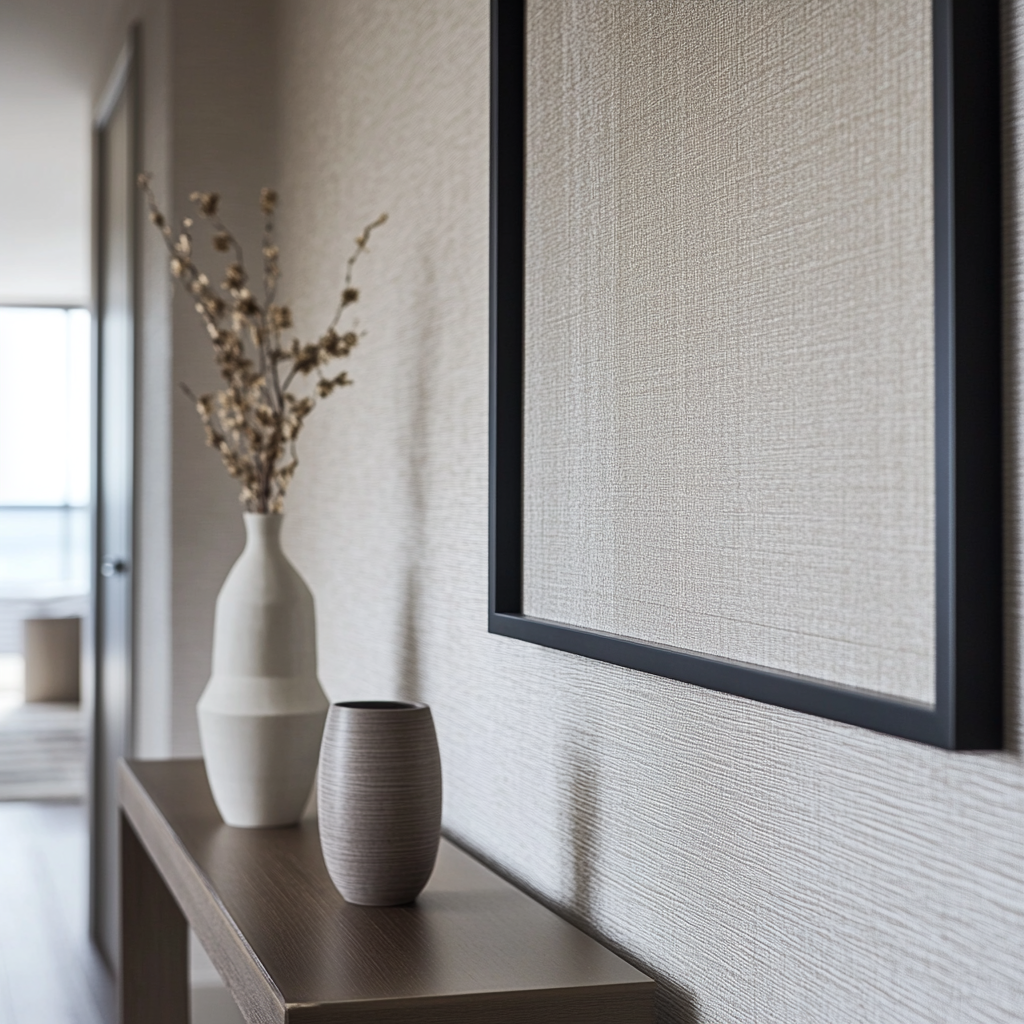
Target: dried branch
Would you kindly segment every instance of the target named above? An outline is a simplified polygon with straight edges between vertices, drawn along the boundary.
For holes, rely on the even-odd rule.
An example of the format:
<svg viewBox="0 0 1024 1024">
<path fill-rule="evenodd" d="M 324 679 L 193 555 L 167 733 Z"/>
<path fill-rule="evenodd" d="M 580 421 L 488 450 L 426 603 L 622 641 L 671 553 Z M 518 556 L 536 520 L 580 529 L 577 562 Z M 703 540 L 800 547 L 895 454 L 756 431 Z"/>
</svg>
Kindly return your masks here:
<svg viewBox="0 0 1024 1024">
<path fill-rule="evenodd" d="M 315 342 L 304 343 L 296 337 L 285 347 L 281 336 L 294 325 L 290 308 L 275 301 L 279 277 L 279 251 L 274 238 L 277 193 L 270 189 L 260 191 L 260 208 L 264 218 L 261 248 L 262 268 L 262 302 L 251 292 L 241 244 L 219 215 L 219 194 L 194 191 L 190 196 L 199 217 L 210 222 L 212 249 L 231 256 L 218 292 L 193 261 L 193 218 L 185 218 L 176 236 L 156 200 L 148 174 L 142 174 L 137 181 L 146 198 L 150 219 L 160 232 L 169 253 L 171 272 L 191 297 L 211 339 L 215 362 L 225 386 L 215 393 L 196 396 L 184 383 L 181 388 L 194 404 L 204 428 L 207 444 L 219 452 L 229 474 L 241 483 L 241 500 L 250 512 L 280 512 L 297 467 L 296 442 L 317 401 L 352 383 L 347 373 L 324 374 L 324 368 L 335 360 L 348 356 L 360 337 L 354 330 L 337 330 L 344 311 L 358 301 L 359 292 L 353 285 L 353 270 L 373 231 L 387 220 L 386 214 L 369 224 L 355 240 L 355 248 L 348 259 L 338 307 L 327 329 Z M 307 378 L 316 374 L 309 393 L 297 396 L 290 390 L 297 377 Z M 280 365 L 289 364 L 282 382 Z"/>
</svg>

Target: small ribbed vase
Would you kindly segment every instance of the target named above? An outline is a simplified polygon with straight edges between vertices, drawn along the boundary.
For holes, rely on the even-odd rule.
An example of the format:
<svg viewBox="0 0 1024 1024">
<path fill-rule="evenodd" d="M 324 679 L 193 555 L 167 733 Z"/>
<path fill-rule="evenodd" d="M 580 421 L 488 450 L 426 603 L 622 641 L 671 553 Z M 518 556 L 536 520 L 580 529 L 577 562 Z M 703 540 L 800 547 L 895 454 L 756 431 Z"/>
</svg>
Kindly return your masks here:
<svg viewBox="0 0 1024 1024">
<path fill-rule="evenodd" d="M 431 711 L 426 704 L 383 701 L 356 701 L 333 704 L 328 713 L 319 761 L 318 806 L 321 848 L 331 879 L 347 902 L 368 906 L 394 906 L 412 902 L 425 886 L 434 867 L 440 838 L 442 795 L 441 764 Z"/>
</svg>

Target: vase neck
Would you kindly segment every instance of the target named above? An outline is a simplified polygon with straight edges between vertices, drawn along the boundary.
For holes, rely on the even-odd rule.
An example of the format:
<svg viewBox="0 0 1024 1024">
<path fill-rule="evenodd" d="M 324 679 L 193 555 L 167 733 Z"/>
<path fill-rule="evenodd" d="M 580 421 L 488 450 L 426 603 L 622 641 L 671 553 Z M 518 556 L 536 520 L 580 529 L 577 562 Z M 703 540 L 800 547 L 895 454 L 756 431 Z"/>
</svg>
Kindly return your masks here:
<svg viewBox="0 0 1024 1024">
<path fill-rule="evenodd" d="M 243 513 L 243 518 L 246 531 L 246 547 L 279 547 L 281 526 L 284 517 L 280 514 Z"/>
</svg>

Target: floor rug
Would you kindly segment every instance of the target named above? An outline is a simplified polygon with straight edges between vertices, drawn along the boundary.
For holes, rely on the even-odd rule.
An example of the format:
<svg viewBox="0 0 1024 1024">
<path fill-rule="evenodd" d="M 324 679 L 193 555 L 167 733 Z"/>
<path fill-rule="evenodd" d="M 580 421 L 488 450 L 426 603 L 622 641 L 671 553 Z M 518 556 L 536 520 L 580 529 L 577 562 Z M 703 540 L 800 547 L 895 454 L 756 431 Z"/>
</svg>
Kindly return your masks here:
<svg viewBox="0 0 1024 1024">
<path fill-rule="evenodd" d="M 85 720 L 79 705 L 51 703 L 25 704 L 0 706 L 0 800 L 30 800 L 75 799 L 84 797 L 86 789 L 86 737 Z"/>
</svg>

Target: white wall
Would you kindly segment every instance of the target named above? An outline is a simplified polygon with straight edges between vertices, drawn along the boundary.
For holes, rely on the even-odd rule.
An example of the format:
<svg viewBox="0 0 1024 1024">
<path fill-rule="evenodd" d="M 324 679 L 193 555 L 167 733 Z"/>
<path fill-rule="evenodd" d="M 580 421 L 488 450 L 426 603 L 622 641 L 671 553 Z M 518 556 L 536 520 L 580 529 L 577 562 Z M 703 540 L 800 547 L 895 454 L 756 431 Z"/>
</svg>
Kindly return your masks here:
<svg viewBox="0 0 1024 1024">
<path fill-rule="evenodd" d="M 0 162 L 0 304 L 88 305 L 90 284 L 89 224 L 90 220 L 90 97 L 85 90 L 56 91 L 21 97 L 25 103 L 0 103 L 0 135 L 11 150 L 21 155 L 19 159 Z"/>
<path fill-rule="evenodd" d="M 311 417 L 289 506 L 285 543 L 317 595 L 322 679 L 332 698 L 397 694 L 428 700 L 436 711 L 445 771 L 445 823 L 451 832 L 661 979 L 663 1020 L 714 1022 L 1010 1022 L 1024 1018 L 1024 767 L 1020 756 L 1019 323 L 1021 4 L 1007 5 L 1010 301 L 1008 336 L 1008 750 L 991 754 L 952 754 L 489 635 L 486 631 L 488 6 L 485 0 L 297 0 L 271 5 L 154 0 L 145 11 L 146 164 L 179 216 L 191 188 L 221 188 L 232 218 L 279 166 L 285 298 L 294 301 L 299 333 L 313 333 L 328 319 L 353 234 L 382 209 L 392 215 L 360 269 L 362 323 L 370 331 L 350 361 L 355 383 Z M 242 541 L 235 493 L 174 389 L 179 378 L 202 388 L 210 354 L 189 310 L 172 302 L 156 237 L 144 244 L 138 660 L 141 751 L 149 755 L 195 751 L 194 703 L 207 677 L 213 598 Z"/>
<path fill-rule="evenodd" d="M 398 694 L 426 699 L 435 708 L 445 771 L 445 822 L 448 830 L 656 975 L 663 982 L 662 1020 L 708 1022 L 1009 1022 L 1024 1019 L 1024 766 L 1020 756 L 1018 468 L 1018 203 L 1009 203 L 1011 321 L 1009 328 L 1008 750 L 989 754 L 954 754 L 488 635 L 486 631 L 488 6 L 485 0 L 348 0 L 344 3 L 293 0 L 281 7 L 280 144 L 285 295 L 294 300 L 300 329 L 314 331 L 327 316 L 349 240 L 362 223 L 386 208 L 392 217 L 360 271 L 367 336 L 351 361 L 356 384 L 312 416 L 288 513 L 285 542 L 317 596 L 322 678 L 332 698 Z M 1010 197 L 1017 195 L 1021 5 L 1008 6 Z"/>
<path fill-rule="evenodd" d="M 0 304 L 53 304 L 88 305 L 90 300 L 91 132 L 92 100 L 105 72 L 99 55 L 118 0 L 10 0 L 0 6 L 0 137 L 3 141 L 3 158 L 0 162 Z"/>
<path fill-rule="evenodd" d="M 250 263 L 258 259 L 262 216 L 257 203 L 261 187 L 275 184 L 273 137 L 275 104 L 274 7 L 272 0 L 176 0 L 171 6 L 171 172 L 159 193 L 169 196 L 177 219 L 195 212 L 187 197 L 194 190 L 222 193 L 222 215 L 236 233 Z M 202 427 L 194 407 L 178 388 L 183 381 L 199 394 L 218 386 L 208 337 L 189 300 L 178 287 L 174 299 L 171 371 L 165 378 L 171 417 L 171 555 L 172 689 L 170 749 L 176 756 L 199 752 L 195 704 L 209 677 L 213 605 L 226 573 L 242 549 L 244 540 L 237 486 L 228 477 L 217 454 L 204 447 Z M 196 229 L 198 261 L 217 282 L 227 261 L 211 249 L 200 224 Z"/>
</svg>

